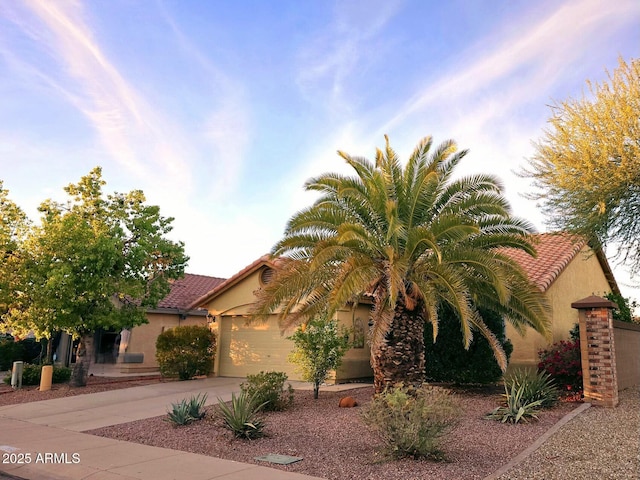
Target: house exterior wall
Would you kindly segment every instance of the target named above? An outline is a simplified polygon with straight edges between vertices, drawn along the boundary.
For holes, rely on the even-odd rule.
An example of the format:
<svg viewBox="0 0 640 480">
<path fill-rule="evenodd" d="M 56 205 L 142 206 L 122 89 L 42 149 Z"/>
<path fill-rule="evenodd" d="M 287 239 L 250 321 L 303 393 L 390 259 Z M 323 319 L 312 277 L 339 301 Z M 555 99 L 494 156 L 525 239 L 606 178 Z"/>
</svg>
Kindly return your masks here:
<svg viewBox="0 0 640 480">
<path fill-rule="evenodd" d="M 299 380 L 300 376 L 295 370 L 295 366 L 288 363 L 286 359 L 294 344 L 286 338 L 293 330 L 282 333 L 275 315 L 265 322 L 248 323 L 250 309 L 255 299 L 255 291 L 260 288 L 260 268 L 239 282 L 215 297 L 206 306 L 209 314 L 216 317 L 215 327 L 219 338 L 214 371 L 214 375 L 238 375 L 242 376 L 268 370 L 285 371 L 291 380 Z M 355 323 L 361 324 L 364 344 L 362 348 L 352 348 L 346 354 L 343 360 L 343 364 L 333 377 L 332 381 L 341 382 L 372 376 L 369 360 L 369 350 L 366 340 L 369 306 L 361 305 L 354 311 L 350 309 L 338 312 L 337 317 L 341 325 L 352 329 Z"/>
<path fill-rule="evenodd" d="M 597 258 L 586 246 L 564 269 L 546 291 L 546 295 L 551 307 L 552 343 L 568 339 L 570 330 L 578 323 L 579 319 L 577 310 L 571 308 L 571 303 L 591 295 L 604 295 L 611 291 L 608 281 Z M 523 338 L 511 325 L 507 324 L 506 333 L 514 347 L 510 362 L 510 369 L 520 367 L 537 367 L 539 350 L 549 347 L 550 343 L 541 335 L 528 327 Z"/>
<path fill-rule="evenodd" d="M 131 335 L 127 350 L 127 354 L 143 354 L 143 363 L 122 363 L 122 359 L 119 359 L 121 373 L 151 372 L 159 369 L 155 356 L 156 352 L 155 348 L 157 337 L 165 330 L 179 326 L 192 325 L 206 325 L 207 321 L 205 316 L 189 316 L 185 319 L 181 320 L 178 314 L 164 313 L 147 313 L 147 318 L 149 323 L 134 327 L 131 331 Z"/>
</svg>

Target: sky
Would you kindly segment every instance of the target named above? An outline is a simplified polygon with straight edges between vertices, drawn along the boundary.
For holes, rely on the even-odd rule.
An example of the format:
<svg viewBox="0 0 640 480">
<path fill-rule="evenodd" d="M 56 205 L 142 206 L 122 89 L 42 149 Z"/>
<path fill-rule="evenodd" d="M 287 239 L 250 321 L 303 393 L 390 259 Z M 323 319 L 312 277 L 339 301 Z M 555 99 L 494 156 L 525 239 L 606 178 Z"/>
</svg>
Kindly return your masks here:
<svg viewBox="0 0 640 480">
<path fill-rule="evenodd" d="M 281 238 L 287 219 L 314 200 L 303 188 L 306 179 L 330 171 L 350 173 L 336 151 L 372 158 L 386 135 L 401 158 L 406 158 L 420 139 L 431 134 L 436 144 L 451 138 L 469 152 L 458 173 L 493 173 L 501 179 L 514 213 L 532 222 L 540 232 L 548 230 L 537 204 L 522 195 L 532 191 L 531 181 L 517 175 L 533 152 L 532 143 L 542 136 L 553 102 L 587 95 L 585 80 L 603 81 L 619 60 L 640 57 L 640 3 L 636 0 L 454 0 L 270 1 L 0 0 L 0 177 L 11 198 L 36 221 L 38 205 L 46 198 L 64 200 L 63 188 L 101 165 L 107 192 L 143 189 L 149 203 L 159 205 L 163 215 L 174 217 L 172 239 L 184 241 L 191 273 L 229 277 L 267 252 Z M 613 266 L 623 293 L 640 299 L 639 279 L 629 279 L 624 266 Z"/>
</svg>

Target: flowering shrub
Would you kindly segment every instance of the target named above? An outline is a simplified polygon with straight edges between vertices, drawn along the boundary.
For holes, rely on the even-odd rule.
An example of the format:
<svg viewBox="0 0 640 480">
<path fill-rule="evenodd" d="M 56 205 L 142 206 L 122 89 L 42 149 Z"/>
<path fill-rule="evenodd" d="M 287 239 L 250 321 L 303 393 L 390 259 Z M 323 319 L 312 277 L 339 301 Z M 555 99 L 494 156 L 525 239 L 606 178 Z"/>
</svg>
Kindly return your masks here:
<svg viewBox="0 0 640 480">
<path fill-rule="evenodd" d="M 544 371 L 552 377 L 560 389 L 568 393 L 574 393 L 581 392 L 583 388 L 580 349 L 580 343 L 579 339 L 574 339 L 570 341 L 562 341 L 555 343 L 548 350 L 542 350 L 538 353 L 540 360 L 538 367 L 538 371 Z"/>
</svg>

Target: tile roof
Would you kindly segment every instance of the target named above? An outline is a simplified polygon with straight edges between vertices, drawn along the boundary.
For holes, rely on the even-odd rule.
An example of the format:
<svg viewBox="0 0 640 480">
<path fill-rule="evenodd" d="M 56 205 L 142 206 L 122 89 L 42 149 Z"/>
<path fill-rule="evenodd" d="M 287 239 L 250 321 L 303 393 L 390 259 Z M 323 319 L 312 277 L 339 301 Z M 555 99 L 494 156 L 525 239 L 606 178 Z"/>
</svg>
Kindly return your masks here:
<svg viewBox="0 0 640 480">
<path fill-rule="evenodd" d="M 508 255 L 518 263 L 525 271 L 532 282 L 542 291 L 546 291 L 566 267 L 576 256 L 586 244 L 584 239 L 567 233 L 559 232 L 557 233 L 543 233 L 532 236 L 532 242 L 537 251 L 537 257 L 533 257 L 520 250 L 512 249 L 505 249 Z"/>
<path fill-rule="evenodd" d="M 197 296 L 193 297 L 192 301 L 188 304 L 187 308 L 192 309 L 201 307 L 205 303 L 209 301 L 213 296 L 231 287 L 240 281 L 263 265 L 268 265 L 273 266 L 274 262 L 270 254 L 265 254 L 229 278 Z"/>
<path fill-rule="evenodd" d="M 193 301 L 223 283 L 226 279 L 202 275 L 185 274 L 184 278 L 174 281 L 171 286 L 169 294 L 158 303 L 158 308 L 188 309 Z"/>
<path fill-rule="evenodd" d="M 587 243 L 583 238 L 564 232 L 533 234 L 531 240 L 537 251 L 537 256 L 533 257 L 520 250 L 512 249 L 505 249 L 506 253 L 522 267 L 531 281 L 542 291 L 546 291 L 568 265 L 579 253 Z M 261 257 L 226 280 L 207 277 L 218 282 L 208 289 L 199 290 L 199 294 L 192 292 L 191 301 L 183 304 L 182 308 L 190 309 L 199 308 L 214 296 L 230 288 L 263 265 L 276 266 L 279 260 L 267 254 Z M 613 291 L 620 292 L 606 258 L 602 252 L 598 250 L 595 254 Z"/>
</svg>

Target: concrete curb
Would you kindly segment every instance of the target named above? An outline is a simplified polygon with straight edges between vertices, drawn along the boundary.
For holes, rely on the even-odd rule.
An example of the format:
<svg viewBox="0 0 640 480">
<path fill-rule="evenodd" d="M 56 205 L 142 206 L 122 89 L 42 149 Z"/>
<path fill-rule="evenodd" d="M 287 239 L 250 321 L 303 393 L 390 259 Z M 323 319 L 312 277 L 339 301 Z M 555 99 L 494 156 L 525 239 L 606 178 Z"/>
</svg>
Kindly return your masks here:
<svg viewBox="0 0 640 480">
<path fill-rule="evenodd" d="M 484 478 L 484 480 L 495 480 L 523 461 L 540 447 L 545 442 L 563 426 L 586 410 L 591 407 L 591 403 L 583 403 L 583 404 L 571 411 L 562 418 L 522 452 L 500 468 L 495 472 Z"/>
</svg>

